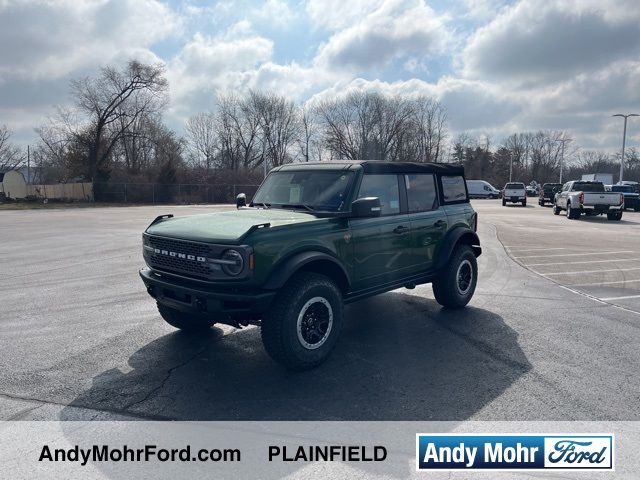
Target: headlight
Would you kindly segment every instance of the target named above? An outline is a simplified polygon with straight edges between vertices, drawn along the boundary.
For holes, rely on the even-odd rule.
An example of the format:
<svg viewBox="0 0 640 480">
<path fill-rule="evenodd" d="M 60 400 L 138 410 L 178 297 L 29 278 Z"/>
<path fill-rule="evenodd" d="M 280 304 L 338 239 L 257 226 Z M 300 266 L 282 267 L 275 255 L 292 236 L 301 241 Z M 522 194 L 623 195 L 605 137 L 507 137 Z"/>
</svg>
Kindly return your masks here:
<svg viewBox="0 0 640 480">
<path fill-rule="evenodd" d="M 221 259 L 224 263 L 221 262 L 223 271 L 229 275 L 233 276 L 237 276 L 243 271 L 244 265 L 244 260 L 242 255 L 238 251 L 230 249 L 225 251 L 222 256 Z"/>
</svg>

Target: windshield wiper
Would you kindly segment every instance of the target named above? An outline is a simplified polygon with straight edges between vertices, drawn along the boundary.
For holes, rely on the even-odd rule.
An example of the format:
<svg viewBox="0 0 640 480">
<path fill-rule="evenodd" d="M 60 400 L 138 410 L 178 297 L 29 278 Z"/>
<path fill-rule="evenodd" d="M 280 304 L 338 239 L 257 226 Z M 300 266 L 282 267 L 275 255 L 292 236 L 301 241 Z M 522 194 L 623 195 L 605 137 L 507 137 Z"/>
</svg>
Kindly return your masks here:
<svg viewBox="0 0 640 480">
<path fill-rule="evenodd" d="M 279 207 L 285 209 L 289 208 L 294 209 L 304 209 L 311 212 L 314 212 L 315 210 L 314 208 L 306 204 L 283 204 Z"/>
</svg>

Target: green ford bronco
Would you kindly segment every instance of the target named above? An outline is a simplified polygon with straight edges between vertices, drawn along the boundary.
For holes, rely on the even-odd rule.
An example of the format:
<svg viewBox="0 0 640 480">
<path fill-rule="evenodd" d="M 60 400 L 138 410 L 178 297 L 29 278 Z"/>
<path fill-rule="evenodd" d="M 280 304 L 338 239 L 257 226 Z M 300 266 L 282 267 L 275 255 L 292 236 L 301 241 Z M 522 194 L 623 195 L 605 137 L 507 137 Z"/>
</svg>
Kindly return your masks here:
<svg viewBox="0 0 640 480">
<path fill-rule="evenodd" d="M 243 193 L 237 197 L 237 210 L 183 217 L 161 216 L 153 221 L 143 234 L 143 253 L 147 266 L 139 272 L 150 295 L 156 300 L 160 314 L 172 326 L 189 331 L 207 329 L 217 322 L 239 327 L 260 325 L 263 343 L 270 356 L 288 368 L 300 370 L 314 367 L 326 359 L 335 346 L 343 323 L 343 305 L 401 287 L 412 288 L 419 284 L 432 283 L 436 300 L 446 308 L 463 308 L 474 294 L 477 280 L 477 257 L 482 253 L 476 232 L 477 216 L 469 203 L 463 167 L 451 165 L 368 161 L 290 164 L 272 169 L 248 206 Z"/>
</svg>

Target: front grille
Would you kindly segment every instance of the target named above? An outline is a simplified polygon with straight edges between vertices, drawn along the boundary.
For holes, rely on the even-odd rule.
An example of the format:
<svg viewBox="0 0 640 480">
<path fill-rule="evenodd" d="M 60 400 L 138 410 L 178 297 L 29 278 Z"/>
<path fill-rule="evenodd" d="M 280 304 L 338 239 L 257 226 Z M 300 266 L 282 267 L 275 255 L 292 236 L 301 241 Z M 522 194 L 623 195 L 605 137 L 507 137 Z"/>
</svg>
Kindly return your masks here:
<svg viewBox="0 0 640 480">
<path fill-rule="evenodd" d="M 204 244 L 145 235 L 144 240 L 144 245 L 153 249 L 145 249 L 145 255 L 150 267 L 170 272 L 187 275 L 198 278 L 207 279 L 211 273 L 209 263 L 196 260 L 199 258 L 206 258 L 211 256 L 210 246 Z M 196 258 L 183 258 L 188 256 Z"/>
</svg>

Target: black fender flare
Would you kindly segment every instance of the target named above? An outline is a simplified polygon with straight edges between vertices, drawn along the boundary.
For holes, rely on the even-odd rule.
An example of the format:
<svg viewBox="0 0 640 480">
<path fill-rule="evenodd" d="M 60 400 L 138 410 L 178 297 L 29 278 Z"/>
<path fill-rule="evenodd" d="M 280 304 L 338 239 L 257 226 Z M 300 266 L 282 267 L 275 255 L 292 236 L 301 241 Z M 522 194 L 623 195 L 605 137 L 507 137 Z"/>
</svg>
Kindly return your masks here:
<svg viewBox="0 0 640 480">
<path fill-rule="evenodd" d="M 330 269 L 332 273 L 336 273 L 341 277 L 335 279 L 342 291 L 346 292 L 349 288 L 350 280 L 346 270 L 336 258 L 326 253 L 319 251 L 305 251 L 294 254 L 279 262 L 274 266 L 273 270 L 264 286 L 265 289 L 272 290 L 281 288 L 288 280 L 291 276 L 304 267 L 314 262 L 321 262 L 325 265 L 330 265 Z"/>
<path fill-rule="evenodd" d="M 450 230 L 443 239 L 436 253 L 436 257 L 437 259 L 434 268 L 438 270 L 445 266 L 449 260 L 454 250 L 458 244 L 462 244 L 469 245 L 472 249 L 476 257 L 480 256 L 482 252 L 478 235 L 472 230 L 466 227 L 458 226 Z"/>
</svg>

